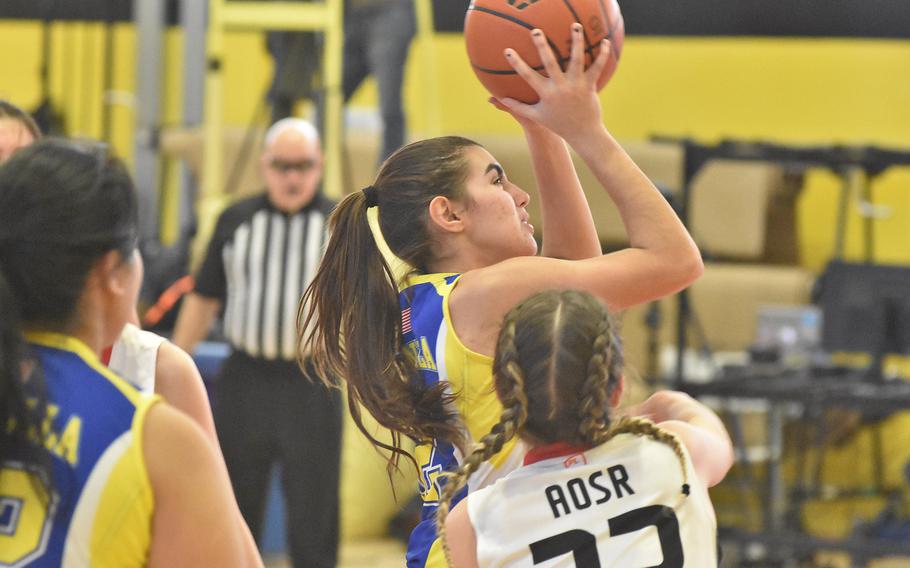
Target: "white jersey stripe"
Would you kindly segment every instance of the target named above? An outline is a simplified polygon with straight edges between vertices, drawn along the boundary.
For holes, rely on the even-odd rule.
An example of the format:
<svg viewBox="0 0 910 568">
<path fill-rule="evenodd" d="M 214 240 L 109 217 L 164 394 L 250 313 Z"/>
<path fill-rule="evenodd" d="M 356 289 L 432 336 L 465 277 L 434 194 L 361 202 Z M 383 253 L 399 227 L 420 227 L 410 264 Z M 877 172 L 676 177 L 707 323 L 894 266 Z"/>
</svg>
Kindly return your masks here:
<svg viewBox="0 0 910 568">
<path fill-rule="evenodd" d="M 265 358 L 274 359 L 279 355 L 279 343 L 278 316 L 280 307 L 281 277 L 282 265 L 284 261 L 284 251 L 285 219 L 281 214 L 273 213 L 271 217 L 271 232 L 269 240 L 265 298 L 262 354 Z"/>
<path fill-rule="evenodd" d="M 323 213 L 313 210 L 307 217 L 307 222 L 306 251 L 304 261 L 304 268 L 300 282 L 300 287 L 297 296 L 298 301 L 314 277 L 321 259 L 323 251 L 325 219 Z"/>
<path fill-rule="evenodd" d="M 234 291 L 234 282 L 232 277 L 234 262 L 233 256 L 234 252 L 234 247 L 233 242 L 225 245 L 221 253 L 226 277 L 226 300 L 231 298 Z M 234 314 L 235 310 L 232 302 L 226 302 L 226 306 L 223 317 L 223 328 L 226 336 L 230 337 L 231 330 L 234 324 L 235 315 Z"/>
<path fill-rule="evenodd" d="M 286 259 L 285 268 L 283 308 L 283 317 L 281 335 L 281 351 L 284 359 L 292 359 L 294 355 L 296 339 L 296 319 L 297 307 L 300 297 L 299 283 L 302 264 L 302 253 L 304 221 L 303 216 L 297 215 L 291 221 L 288 240 L 289 244 Z"/>
<path fill-rule="evenodd" d="M 228 282 L 233 282 L 233 288 L 229 290 L 227 305 L 233 309 L 230 317 L 231 325 L 228 329 L 227 336 L 233 345 L 243 345 L 244 315 L 244 298 L 248 297 L 247 291 L 248 283 L 246 275 L 247 254 L 249 250 L 250 228 L 247 224 L 237 230 L 234 239 L 231 267 L 233 278 L 228 278 Z"/>
<path fill-rule="evenodd" d="M 61 568 L 79 568 L 91 565 L 92 561 L 90 548 L 91 538 L 97 511 L 101 498 L 108 483 L 111 473 L 121 458 L 133 443 L 133 431 L 126 431 L 110 444 L 98 460 L 87 480 L 85 486 L 75 507 L 62 558 Z"/>
<path fill-rule="evenodd" d="M 239 344 L 249 355 L 259 356 L 261 352 L 261 347 L 259 343 L 261 295 L 263 287 L 264 267 L 264 251 L 268 219 L 268 212 L 260 211 L 253 216 L 249 264 L 249 292 L 246 297 L 246 324 L 244 341 Z"/>
</svg>

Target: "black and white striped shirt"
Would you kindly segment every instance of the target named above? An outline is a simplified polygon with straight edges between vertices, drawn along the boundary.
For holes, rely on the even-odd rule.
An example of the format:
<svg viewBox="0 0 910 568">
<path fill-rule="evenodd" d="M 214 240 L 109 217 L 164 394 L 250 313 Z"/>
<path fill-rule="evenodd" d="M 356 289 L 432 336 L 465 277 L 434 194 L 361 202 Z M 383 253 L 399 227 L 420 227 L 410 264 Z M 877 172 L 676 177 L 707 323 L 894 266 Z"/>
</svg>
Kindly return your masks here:
<svg viewBox="0 0 910 568">
<path fill-rule="evenodd" d="M 318 193 L 310 205 L 291 216 L 274 208 L 264 194 L 240 201 L 226 209 L 219 218 L 205 258 L 196 278 L 196 292 L 203 296 L 219 299 L 224 307 L 224 334 L 233 347 L 251 356 L 271 360 L 294 360 L 296 356 L 296 318 L 298 302 L 314 276 L 322 256 L 326 239 L 326 218 L 335 204 Z"/>
</svg>

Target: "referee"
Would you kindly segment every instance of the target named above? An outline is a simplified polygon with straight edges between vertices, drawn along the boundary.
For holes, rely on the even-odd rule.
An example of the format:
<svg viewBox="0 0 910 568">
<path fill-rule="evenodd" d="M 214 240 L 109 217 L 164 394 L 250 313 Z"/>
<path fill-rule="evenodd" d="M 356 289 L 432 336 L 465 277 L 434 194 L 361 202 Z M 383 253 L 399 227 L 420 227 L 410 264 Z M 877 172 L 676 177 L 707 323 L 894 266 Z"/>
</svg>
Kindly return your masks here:
<svg viewBox="0 0 910 568">
<path fill-rule="evenodd" d="M 221 214 L 196 279 L 196 290 L 185 299 L 175 327 L 173 342 L 189 352 L 209 333 L 213 321 L 223 309 L 224 333 L 233 350 L 214 385 L 214 417 L 219 438 L 239 506 L 256 540 L 261 543 L 263 519 L 272 466 L 280 463 L 286 508 L 289 549 L 294 568 L 335 567 L 338 541 L 338 493 L 341 434 L 340 399 L 338 393 L 304 378 L 296 362 L 296 305 L 318 267 L 326 235 L 326 219 L 334 204 L 318 191 L 322 170 L 322 155 L 317 131 L 309 122 L 291 117 L 277 122 L 266 133 L 260 165 L 266 187 L 263 193 L 234 204 Z"/>
</svg>

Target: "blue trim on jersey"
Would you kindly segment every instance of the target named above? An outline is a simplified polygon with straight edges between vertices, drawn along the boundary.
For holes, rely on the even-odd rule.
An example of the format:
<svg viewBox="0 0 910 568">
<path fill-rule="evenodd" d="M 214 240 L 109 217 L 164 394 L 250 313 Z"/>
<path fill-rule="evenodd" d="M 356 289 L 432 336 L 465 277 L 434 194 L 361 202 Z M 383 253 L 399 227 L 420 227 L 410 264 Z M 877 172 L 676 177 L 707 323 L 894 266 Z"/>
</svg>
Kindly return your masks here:
<svg viewBox="0 0 910 568">
<path fill-rule="evenodd" d="M 399 293 L 399 304 L 402 312 L 410 308 L 411 331 L 402 334 L 402 345 L 408 346 L 418 342 L 418 346 L 422 348 L 422 340 L 426 341 L 433 358 L 437 352 L 437 342 L 440 326 L 444 325 L 443 298 L 438 292 L 433 282 L 424 282 L 408 287 Z M 420 367 L 421 373 L 427 385 L 433 385 L 439 382 L 439 376 L 437 370 L 426 367 Z M 455 274 L 444 278 L 445 285 L 450 285 L 461 275 Z"/>
<path fill-rule="evenodd" d="M 434 506 L 424 506 L 421 515 L 422 519 L 414 529 L 409 538 L 406 554 L 407 568 L 424 568 L 426 563 L 429 552 L 433 544 L 437 539 L 435 515 L 438 507 Z M 463 487 L 455 496 L 452 501 L 452 508 L 467 496 L 467 487 Z"/>
<path fill-rule="evenodd" d="M 34 565 L 59 567 L 76 504 L 97 462 L 114 440 L 131 429 L 136 407 L 109 379 L 93 368 L 76 353 L 36 344 L 29 344 L 32 356 L 38 360 L 47 390 L 47 402 L 58 409 L 50 422 L 52 435 L 60 437 L 72 419 L 78 418 L 81 423 L 79 436 L 76 442 L 75 464 L 68 462 L 74 456 L 70 452 L 65 457 L 51 451 L 53 483 L 58 505 L 56 509 L 46 550 L 42 556 L 34 560 Z"/>
<path fill-rule="evenodd" d="M 431 282 L 421 282 L 405 289 L 398 295 L 402 313 L 410 307 L 411 331 L 402 334 L 402 344 L 415 359 L 426 385 L 436 385 L 440 380 L 438 368 L 437 354 L 444 356 L 445 346 L 437 346 L 440 328 L 448 323 L 444 322 L 443 298 L 436 287 L 441 281 L 450 286 L 461 274 L 452 274 Z M 409 539 L 406 556 L 408 568 L 424 568 L 432 543 L 437 539 L 435 518 L 438 502 L 424 499 L 421 515 L 422 520 L 413 531 Z M 458 466 L 454 453 L 454 447 L 450 444 L 434 444 L 428 463 L 421 464 L 421 473 L 418 480 L 421 496 L 425 498 L 430 493 L 440 494 L 443 482 L 439 475 L 444 471 L 455 471 Z M 452 502 L 453 506 L 467 495 L 466 487 L 456 495 Z"/>
</svg>

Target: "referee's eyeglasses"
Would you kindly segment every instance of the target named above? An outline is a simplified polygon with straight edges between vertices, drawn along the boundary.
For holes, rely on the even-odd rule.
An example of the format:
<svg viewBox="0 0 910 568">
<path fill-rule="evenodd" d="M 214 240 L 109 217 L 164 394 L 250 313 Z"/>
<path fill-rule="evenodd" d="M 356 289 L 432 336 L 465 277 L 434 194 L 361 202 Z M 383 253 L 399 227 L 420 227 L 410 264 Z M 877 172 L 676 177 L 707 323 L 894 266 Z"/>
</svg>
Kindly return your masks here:
<svg viewBox="0 0 910 568">
<path fill-rule="evenodd" d="M 286 174 L 292 171 L 300 173 L 305 173 L 313 169 L 317 164 L 316 160 L 310 159 L 306 159 L 298 161 L 289 161 L 278 158 L 272 158 L 269 162 L 269 167 L 280 174 Z"/>
</svg>

